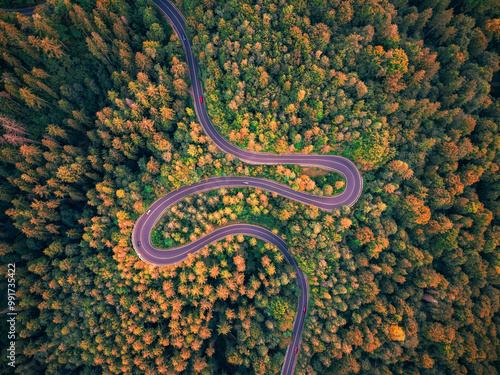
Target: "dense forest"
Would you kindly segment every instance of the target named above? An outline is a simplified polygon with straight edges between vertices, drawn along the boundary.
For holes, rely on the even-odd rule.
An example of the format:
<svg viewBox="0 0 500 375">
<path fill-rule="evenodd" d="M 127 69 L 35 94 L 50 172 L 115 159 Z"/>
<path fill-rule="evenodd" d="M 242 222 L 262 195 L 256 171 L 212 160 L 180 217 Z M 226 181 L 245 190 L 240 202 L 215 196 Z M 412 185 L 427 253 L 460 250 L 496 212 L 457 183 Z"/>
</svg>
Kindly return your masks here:
<svg viewBox="0 0 500 375">
<path fill-rule="evenodd" d="M 283 237 L 310 283 L 310 299 L 296 369 L 297 374 L 498 374 L 500 347 L 496 325 L 500 323 L 500 176 L 499 171 L 500 135 L 500 2 L 496 0 L 250 0 L 244 1 L 176 0 L 186 19 L 203 83 L 208 114 L 220 132 L 233 144 L 254 151 L 345 155 L 358 165 L 364 180 L 363 194 L 352 208 L 343 206 L 329 213 L 256 189 L 222 189 L 189 197 L 166 212 L 153 233 L 154 243 L 165 248 L 194 240 L 219 226 L 238 221 L 259 223 Z M 197 121 L 189 92 L 190 83 L 182 45 L 162 15 L 150 0 L 50 0 L 32 17 L 0 11 L 0 251 L 3 275 L 7 276 L 7 264 L 16 262 L 16 374 L 264 374 L 279 373 L 288 344 L 299 291 L 292 268 L 273 246 L 246 236 L 227 237 L 175 266 L 155 267 L 139 260 L 129 240 L 134 222 L 152 202 L 168 192 L 211 176 L 262 176 L 317 195 L 333 195 L 343 190 L 345 182 L 340 175 L 296 166 L 250 166 L 221 151 L 208 138 Z M 13 373 L 4 356 L 0 357 L 1 374 Z M 6 325 L 1 325 L 1 347 L 7 347 Z M 5 309 L 7 291 L 2 283 L 1 311 Z"/>
<path fill-rule="evenodd" d="M 19 9 L 31 7 L 39 5 L 44 3 L 44 1 L 42 0 L 0 0 L 0 8 L 5 9 Z"/>
</svg>

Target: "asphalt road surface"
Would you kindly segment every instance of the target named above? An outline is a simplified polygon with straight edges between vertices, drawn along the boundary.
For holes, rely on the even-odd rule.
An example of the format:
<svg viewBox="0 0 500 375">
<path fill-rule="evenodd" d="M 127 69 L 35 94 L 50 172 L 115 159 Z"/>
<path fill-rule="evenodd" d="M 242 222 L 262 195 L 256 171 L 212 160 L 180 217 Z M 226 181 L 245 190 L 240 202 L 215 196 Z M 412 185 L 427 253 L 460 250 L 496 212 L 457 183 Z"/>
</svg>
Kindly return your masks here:
<svg viewBox="0 0 500 375">
<path fill-rule="evenodd" d="M 132 232 L 132 241 L 135 251 L 143 261 L 157 265 L 175 264 L 185 259 L 189 253 L 195 253 L 209 244 L 231 235 L 241 234 L 256 237 L 273 244 L 282 252 L 286 259 L 295 269 L 298 285 L 302 292 L 298 302 L 298 308 L 293 327 L 294 340 L 287 349 L 281 373 L 286 375 L 293 374 L 298 353 L 295 353 L 295 348 L 299 348 L 305 317 L 303 311 L 308 303 L 308 286 L 306 277 L 288 251 L 285 243 L 280 237 L 261 227 L 249 224 L 236 224 L 219 228 L 191 243 L 167 250 L 155 248 L 151 243 L 151 232 L 164 211 L 188 195 L 221 188 L 242 187 L 252 187 L 275 192 L 285 197 L 329 211 L 342 205 L 352 206 L 360 196 L 363 185 L 363 180 L 356 166 L 349 160 L 343 157 L 328 155 L 314 155 L 292 154 L 278 155 L 266 153 L 256 153 L 241 149 L 231 144 L 216 131 L 208 116 L 204 104 L 200 99 L 203 95 L 202 85 L 198 76 L 199 68 L 191 50 L 191 45 L 185 30 L 185 19 L 177 8 L 167 0 L 154 0 L 173 28 L 183 45 L 186 54 L 192 86 L 193 99 L 197 116 L 205 132 L 223 152 L 232 154 L 246 163 L 258 165 L 263 164 L 295 164 L 318 167 L 342 173 L 346 180 L 345 192 L 333 197 L 319 197 L 293 190 L 289 187 L 266 179 L 238 177 L 216 177 L 188 186 L 183 187 L 154 202 L 149 208 L 149 214 L 143 214 L 137 221 Z"/>
</svg>

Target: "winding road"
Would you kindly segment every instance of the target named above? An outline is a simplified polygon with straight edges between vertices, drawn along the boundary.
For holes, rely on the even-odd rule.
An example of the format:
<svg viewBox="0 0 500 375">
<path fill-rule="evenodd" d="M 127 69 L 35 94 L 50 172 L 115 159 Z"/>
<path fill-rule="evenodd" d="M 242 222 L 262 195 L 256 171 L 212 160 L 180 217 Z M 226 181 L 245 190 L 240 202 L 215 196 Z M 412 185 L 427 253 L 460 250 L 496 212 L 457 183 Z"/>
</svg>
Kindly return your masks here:
<svg viewBox="0 0 500 375">
<path fill-rule="evenodd" d="M 8 9 L 0 8 L 0 10 L 7 12 L 15 12 L 20 13 L 26 16 L 32 16 L 36 7 L 41 5 L 43 4 L 40 4 L 35 6 L 25 8 L 15 9 Z"/>
<path fill-rule="evenodd" d="M 203 95 L 202 85 L 198 76 L 199 70 L 198 64 L 192 53 L 191 45 L 186 33 L 185 26 L 186 21 L 179 10 L 168 0 L 153 0 L 167 19 L 182 43 L 186 54 L 192 86 L 192 93 L 197 116 L 205 132 L 223 152 L 232 154 L 246 163 L 258 165 L 292 164 L 319 167 L 341 173 L 346 179 L 345 191 L 333 197 L 320 197 L 297 191 L 287 186 L 266 179 L 247 177 L 214 177 L 204 181 L 180 188 L 155 201 L 137 221 L 133 229 L 132 244 L 140 259 L 150 264 L 161 265 L 175 264 L 182 261 L 191 253 L 195 253 L 209 244 L 231 235 L 241 234 L 256 237 L 273 244 L 282 252 L 286 259 L 295 269 L 298 285 L 302 292 L 293 326 L 294 339 L 287 349 L 281 373 L 286 375 L 293 374 L 297 357 L 296 348 L 300 347 L 301 336 L 305 318 L 304 310 L 308 302 L 308 286 L 306 277 L 288 251 L 286 244 L 280 237 L 261 227 L 249 224 L 238 224 L 222 227 L 188 244 L 166 250 L 153 247 L 151 243 L 151 232 L 164 211 L 188 195 L 221 188 L 244 187 L 260 188 L 309 205 L 314 205 L 323 210 L 329 211 L 342 205 L 352 206 L 358 199 L 362 191 L 363 180 L 356 166 L 349 160 L 340 156 L 326 155 L 310 155 L 296 154 L 278 155 L 267 153 L 255 153 L 234 146 L 218 133 L 209 118 L 202 99 Z"/>
<path fill-rule="evenodd" d="M 298 285 L 302 292 L 298 302 L 298 307 L 293 326 L 294 339 L 287 349 L 281 373 L 286 375 L 293 374 L 297 357 L 296 348 L 300 347 L 301 336 L 305 319 L 304 309 L 308 303 L 308 285 L 306 277 L 288 251 L 286 244 L 281 238 L 268 230 L 259 226 L 250 224 L 234 224 L 219 228 L 191 243 L 167 250 L 156 248 L 151 244 L 151 232 L 165 210 L 190 195 L 221 188 L 250 187 L 271 191 L 288 198 L 329 211 L 342 205 L 352 206 L 359 199 L 363 186 L 363 180 L 356 166 L 349 160 L 340 156 L 326 155 L 312 155 L 294 154 L 278 155 L 267 153 L 256 153 L 241 149 L 231 144 L 216 131 L 201 100 L 203 93 L 201 82 L 198 76 L 199 68 L 191 50 L 191 45 L 185 31 L 185 19 L 179 10 L 168 0 L 153 0 L 170 23 L 183 45 L 187 58 L 192 86 L 193 99 L 197 116 L 205 132 L 223 152 L 232 154 L 248 164 L 262 165 L 293 164 L 317 167 L 341 173 L 346 179 L 346 186 L 344 192 L 333 197 L 320 197 L 301 192 L 267 179 L 248 177 L 214 177 L 192 185 L 179 188 L 154 202 L 148 209 L 147 213 L 140 216 L 132 231 L 132 245 L 141 260 L 158 266 L 175 264 L 182 261 L 191 253 L 195 253 L 211 243 L 222 239 L 228 236 L 241 234 L 259 238 L 276 246 L 295 269 Z M 21 9 L 1 9 L 29 15 L 33 14 L 35 7 Z"/>
</svg>

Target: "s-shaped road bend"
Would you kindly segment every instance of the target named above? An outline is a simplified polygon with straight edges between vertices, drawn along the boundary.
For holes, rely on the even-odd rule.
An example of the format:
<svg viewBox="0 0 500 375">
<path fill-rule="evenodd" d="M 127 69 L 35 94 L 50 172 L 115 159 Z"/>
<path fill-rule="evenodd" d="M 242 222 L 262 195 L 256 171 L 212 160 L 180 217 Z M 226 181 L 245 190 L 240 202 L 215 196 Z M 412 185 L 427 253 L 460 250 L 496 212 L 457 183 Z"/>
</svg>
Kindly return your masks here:
<svg viewBox="0 0 500 375">
<path fill-rule="evenodd" d="M 287 349 L 281 375 L 293 374 L 297 355 L 294 350 L 300 346 L 305 314 L 302 313 L 308 302 L 308 286 L 306 278 L 293 257 L 289 254 L 285 242 L 278 236 L 259 226 L 248 224 L 238 224 L 222 227 L 188 244 L 167 250 L 155 248 L 151 243 L 151 232 L 164 211 L 188 195 L 221 188 L 244 187 L 252 187 L 274 192 L 288 198 L 329 211 L 342 205 L 352 206 L 358 199 L 362 191 L 363 181 L 359 171 L 351 161 L 343 157 L 330 155 L 303 155 L 299 154 L 283 155 L 250 152 L 239 148 L 226 141 L 215 129 L 209 118 L 203 103 L 199 99 L 203 94 L 201 82 L 198 77 L 199 67 L 192 53 L 190 44 L 185 31 L 185 20 L 181 13 L 170 1 L 153 0 L 165 16 L 181 41 L 186 53 L 193 90 L 193 97 L 197 116 L 204 130 L 222 151 L 233 154 L 244 162 L 257 165 L 294 164 L 319 167 L 341 173 L 346 179 L 346 187 L 344 192 L 334 197 L 319 197 L 296 191 L 286 186 L 267 179 L 235 177 L 215 177 L 177 190 L 154 202 L 148 209 L 149 214 L 142 215 L 135 224 L 132 235 L 132 244 L 140 259 L 148 263 L 161 266 L 175 264 L 182 261 L 191 253 L 195 253 L 209 244 L 231 235 L 241 234 L 259 238 L 276 246 L 295 269 L 298 285 L 302 292 L 293 326 L 294 339 Z M 20 9 L 0 9 L 9 12 L 18 12 L 28 16 L 33 14 L 35 7 Z"/>
<path fill-rule="evenodd" d="M 175 264 L 185 259 L 189 253 L 195 253 L 209 244 L 231 235 L 241 234 L 256 237 L 273 244 L 282 252 L 286 259 L 295 269 L 298 285 L 302 292 L 293 326 L 294 340 L 287 349 L 281 373 L 286 375 L 293 374 L 297 355 L 295 351 L 300 345 L 305 316 L 303 312 L 308 303 L 308 285 L 305 275 L 299 268 L 294 258 L 289 254 L 286 244 L 280 237 L 261 227 L 249 224 L 236 224 L 222 227 L 188 244 L 166 250 L 155 248 L 151 243 L 151 232 L 164 211 L 186 196 L 220 188 L 249 187 L 257 188 L 277 193 L 285 197 L 329 211 L 342 205 L 352 206 L 360 196 L 363 185 L 362 177 L 354 164 L 346 158 L 330 155 L 306 155 L 298 154 L 278 155 L 266 153 L 256 153 L 241 149 L 226 141 L 215 129 L 209 118 L 204 105 L 200 99 L 203 95 L 202 85 L 198 76 L 199 66 L 192 53 L 191 46 L 185 30 L 185 20 L 180 11 L 168 0 L 153 0 L 170 23 L 183 45 L 186 54 L 192 86 L 193 99 L 197 116 L 205 132 L 223 152 L 232 154 L 248 164 L 295 164 L 319 167 L 341 173 L 346 179 L 345 191 L 333 197 L 320 197 L 293 190 L 289 187 L 267 179 L 239 177 L 214 177 L 192 185 L 179 188 L 154 202 L 149 208 L 148 214 L 143 214 L 137 221 L 132 232 L 132 244 L 140 259 L 148 263 L 161 266 Z"/>
<path fill-rule="evenodd" d="M 25 8 L 13 9 L 8 9 L 0 8 L 0 10 L 7 12 L 13 12 L 20 13 L 26 16 L 32 16 L 34 12 L 36 7 L 39 6 L 43 5 L 44 4 L 40 4 L 35 6 Z"/>
</svg>

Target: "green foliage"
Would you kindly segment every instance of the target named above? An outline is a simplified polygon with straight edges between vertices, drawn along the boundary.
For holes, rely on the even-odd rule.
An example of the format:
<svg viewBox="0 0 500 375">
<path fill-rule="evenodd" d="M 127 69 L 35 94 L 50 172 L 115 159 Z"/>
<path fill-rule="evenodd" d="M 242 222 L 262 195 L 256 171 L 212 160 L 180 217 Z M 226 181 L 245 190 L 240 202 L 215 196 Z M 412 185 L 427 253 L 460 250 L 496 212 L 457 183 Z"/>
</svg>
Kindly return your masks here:
<svg viewBox="0 0 500 375">
<path fill-rule="evenodd" d="M 281 299 L 281 297 L 277 297 L 272 300 L 271 301 L 269 305 L 272 313 L 274 317 L 277 321 L 281 321 L 286 315 L 290 309 L 290 307 L 286 302 Z"/>
<path fill-rule="evenodd" d="M 368 130 L 370 131 L 365 132 L 358 142 L 356 142 L 353 148 L 354 149 L 352 156 L 358 161 L 363 164 L 379 165 L 383 162 L 388 153 L 388 148 L 389 144 L 388 137 L 388 132 L 386 131 L 381 134 L 379 132 Z"/>
<path fill-rule="evenodd" d="M 494 1 L 391 1 L 386 2 L 338 1 L 289 2 L 181 1 L 200 70 L 209 116 L 231 143 L 256 151 L 297 152 L 344 155 L 359 164 L 364 184 L 363 194 L 353 208 L 342 206 L 329 213 L 254 189 L 219 190 L 189 197 L 167 212 L 153 233 L 153 242 L 165 248 L 188 242 L 215 227 L 238 220 L 256 223 L 282 234 L 299 265 L 307 274 L 311 292 L 297 373 L 392 373 L 495 374 L 498 367 L 499 283 L 500 267 L 498 91 L 500 12 Z M 307 178 L 299 166 L 248 166 L 218 150 L 205 136 L 192 111 L 184 51 L 162 14 L 150 2 L 90 1 L 48 3 L 37 20 L 1 13 L 0 150 L 0 254 L 5 263 L 15 262 L 19 271 L 17 336 L 18 371 L 25 373 L 279 373 L 290 337 L 298 292 L 293 271 L 277 250 L 246 236 L 221 241 L 175 267 L 149 267 L 136 257 L 129 243 L 134 220 L 158 197 L 206 177 L 232 175 L 265 177 L 314 194 L 336 194 L 337 174 Z"/>
<path fill-rule="evenodd" d="M 29 7 L 37 5 L 44 3 L 44 1 L 42 0 L 0 0 L 0 8 L 7 9 L 16 9 Z"/>
</svg>

